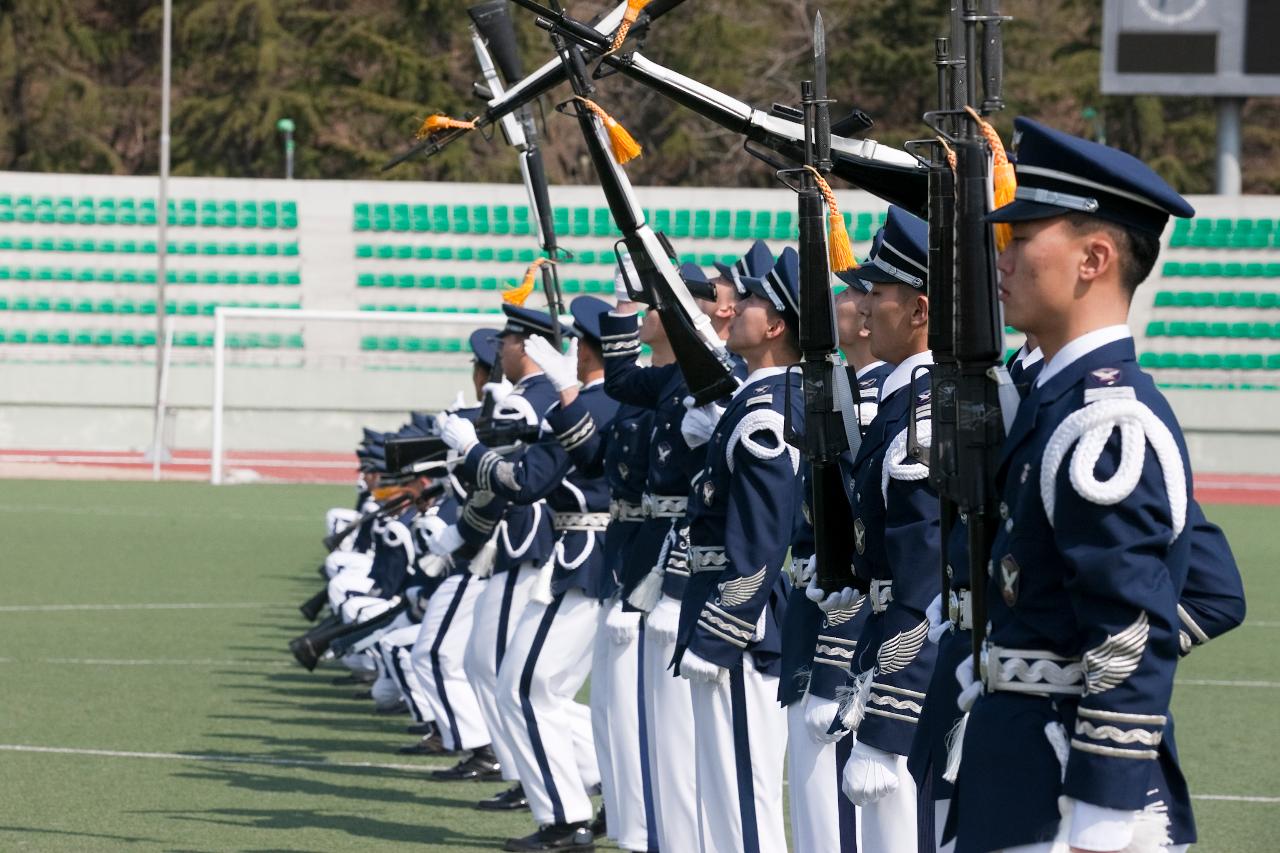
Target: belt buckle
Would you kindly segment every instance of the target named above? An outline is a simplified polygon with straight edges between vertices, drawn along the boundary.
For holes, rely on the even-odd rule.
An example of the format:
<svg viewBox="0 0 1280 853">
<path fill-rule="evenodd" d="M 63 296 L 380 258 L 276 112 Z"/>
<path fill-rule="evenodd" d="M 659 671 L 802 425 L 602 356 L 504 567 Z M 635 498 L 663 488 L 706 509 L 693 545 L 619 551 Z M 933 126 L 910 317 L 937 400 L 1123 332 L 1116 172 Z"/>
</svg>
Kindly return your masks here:
<svg viewBox="0 0 1280 853">
<path fill-rule="evenodd" d="M 653 517 L 655 510 L 655 503 L 654 496 L 649 493 L 644 493 L 641 498 L 641 508 L 645 517 Z"/>
</svg>

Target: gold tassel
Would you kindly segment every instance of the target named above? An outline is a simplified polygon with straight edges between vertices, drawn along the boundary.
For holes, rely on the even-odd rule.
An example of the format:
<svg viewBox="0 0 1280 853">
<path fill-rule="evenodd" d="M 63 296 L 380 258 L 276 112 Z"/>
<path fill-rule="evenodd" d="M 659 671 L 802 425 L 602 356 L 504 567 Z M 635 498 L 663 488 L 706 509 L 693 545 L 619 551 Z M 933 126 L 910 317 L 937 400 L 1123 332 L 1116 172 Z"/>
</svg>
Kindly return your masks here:
<svg viewBox="0 0 1280 853">
<path fill-rule="evenodd" d="M 415 138 L 420 140 L 438 132 L 449 129 L 457 129 L 470 130 L 475 129 L 476 125 L 474 121 L 457 120 L 438 113 L 426 117 L 415 134 Z"/>
<path fill-rule="evenodd" d="M 623 20 L 615 34 L 614 38 L 607 53 L 610 54 L 615 52 L 621 47 L 635 22 L 638 18 L 640 12 L 648 5 L 651 0 L 628 0 Z"/>
<path fill-rule="evenodd" d="M 977 123 L 993 154 L 993 185 L 994 204 L 997 209 L 1014 201 L 1016 190 L 1016 178 L 1014 168 L 1008 157 L 1003 143 L 994 127 L 971 107 L 966 105 L 966 110 Z M 996 248 L 1002 252 L 1011 240 L 1011 226 L 1006 223 L 996 223 L 995 228 Z"/>
<path fill-rule="evenodd" d="M 405 491 L 401 486 L 384 486 L 373 489 L 372 497 L 380 503 L 385 503 L 390 500 L 400 497 Z"/>
<path fill-rule="evenodd" d="M 539 268 L 544 264 L 553 262 L 546 258 L 536 258 L 528 267 L 520 285 L 501 294 L 504 302 L 517 306 L 522 306 L 534 290 Z"/>
<path fill-rule="evenodd" d="M 828 207 L 829 233 L 829 264 L 832 272 L 842 272 L 854 268 L 857 263 L 839 206 L 834 192 L 818 170 L 811 166 L 804 167 L 812 173 L 819 190 L 823 196 Z"/>
<path fill-rule="evenodd" d="M 574 96 L 579 101 L 602 121 L 607 131 L 615 159 L 619 165 L 623 165 L 642 154 L 643 149 L 625 128 L 593 101 L 581 96 Z"/>
</svg>

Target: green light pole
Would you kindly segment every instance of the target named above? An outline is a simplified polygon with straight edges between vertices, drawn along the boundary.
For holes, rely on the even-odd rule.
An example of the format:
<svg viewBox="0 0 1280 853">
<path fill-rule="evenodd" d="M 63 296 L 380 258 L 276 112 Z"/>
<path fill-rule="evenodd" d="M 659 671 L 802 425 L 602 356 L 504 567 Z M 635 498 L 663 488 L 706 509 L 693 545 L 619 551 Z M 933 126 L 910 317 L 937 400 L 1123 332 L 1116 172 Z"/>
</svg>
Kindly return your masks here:
<svg viewBox="0 0 1280 853">
<path fill-rule="evenodd" d="M 285 179 L 292 179 L 294 168 L 294 156 L 295 144 L 293 136 L 295 124 L 290 118 L 281 118 L 276 125 L 276 129 L 284 135 L 285 167 Z"/>
</svg>

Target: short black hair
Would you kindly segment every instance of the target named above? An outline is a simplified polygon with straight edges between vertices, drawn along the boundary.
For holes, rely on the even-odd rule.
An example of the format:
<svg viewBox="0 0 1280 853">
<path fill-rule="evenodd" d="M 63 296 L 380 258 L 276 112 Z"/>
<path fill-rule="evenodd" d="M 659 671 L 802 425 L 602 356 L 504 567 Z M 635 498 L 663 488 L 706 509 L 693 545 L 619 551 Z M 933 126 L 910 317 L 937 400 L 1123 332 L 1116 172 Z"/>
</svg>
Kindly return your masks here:
<svg viewBox="0 0 1280 853">
<path fill-rule="evenodd" d="M 799 330 L 788 318 L 776 309 L 773 305 L 766 302 L 766 310 L 770 321 L 779 320 L 784 323 L 784 331 L 783 338 L 785 342 L 794 352 L 798 356 L 802 354 L 799 341 Z"/>
<path fill-rule="evenodd" d="M 1067 221 L 1077 233 L 1100 229 L 1109 234 L 1119 250 L 1121 281 L 1131 299 L 1138 286 L 1148 278 L 1155 265 L 1160 249 L 1160 238 L 1140 230 L 1123 226 L 1091 215 L 1075 213 L 1066 216 Z"/>
</svg>

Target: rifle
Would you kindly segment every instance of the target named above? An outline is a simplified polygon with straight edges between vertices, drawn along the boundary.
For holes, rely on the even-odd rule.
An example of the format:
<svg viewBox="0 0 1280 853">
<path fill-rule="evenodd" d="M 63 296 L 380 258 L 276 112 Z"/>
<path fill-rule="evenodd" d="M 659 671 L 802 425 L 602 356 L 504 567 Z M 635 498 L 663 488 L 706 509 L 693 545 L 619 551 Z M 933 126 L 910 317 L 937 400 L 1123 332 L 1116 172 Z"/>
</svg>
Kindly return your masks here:
<svg viewBox="0 0 1280 853">
<path fill-rule="evenodd" d="M 388 470 L 405 471 L 418 474 L 420 466 L 426 466 L 442 461 L 450 450 L 439 435 L 417 438 L 387 439 L 385 450 Z M 527 424 L 523 421 L 508 421 L 498 420 L 482 426 L 478 421 L 476 427 L 477 439 L 487 447 L 496 448 L 512 445 L 518 442 L 532 442 L 538 438 L 538 427 Z"/>
<path fill-rule="evenodd" d="M 970 0 L 951 5 L 951 40 L 940 40 L 934 49 L 939 81 L 940 109 L 924 117 L 939 139 L 930 166 L 930 344 L 937 362 L 932 370 L 932 437 L 929 452 L 930 480 L 942 500 L 942 534 L 948 537 L 957 513 L 966 520 L 975 671 L 978 675 L 986 622 L 987 563 L 999 520 L 996 475 L 1004 432 L 998 380 L 1003 354 L 1003 326 L 999 312 L 994 231 L 984 218 L 990 208 L 991 150 L 967 105 L 985 115 L 1002 108 L 1002 44 L 999 0 Z M 944 146 L 954 153 L 954 172 L 941 153 Z M 948 590 L 945 538 L 943 542 L 944 591 Z"/>
<path fill-rule="evenodd" d="M 594 91 L 588 77 L 580 46 L 569 43 L 554 29 L 551 36 L 577 97 L 558 106 L 557 110 L 575 115 L 615 223 L 623 235 L 622 239 L 640 282 L 632 282 L 619 258 L 625 286 L 632 299 L 651 306 L 658 314 L 694 400 L 699 406 L 730 394 L 736 387 L 729 356 L 706 315 L 698 308 L 675 263 L 675 253 L 665 236 L 652 231 L 626 174 L 609 149 L 609 141 L 600 117 L 582 105 Z"/>
<path fill-rule="evenodd" d="M 508 143 L 518 152 L 521 175 L 537 225 L 538 244 L 550 260 L 558 260 L 561 251 L 558 245 L 544 162 L 538 142 L 538 133 L 531 107 L 527 104 L 501 118 L 501 126 Z M 513 21 L 508 13 L 507 0 L 489 0 L 467 9 L 472 21 L 472 40 L 481 68 L 488 99 L 504 96 L 505 92 L 498 70 L 509 84 L 523 77 Z M 549 312 L 558 319 L 565 311 L 555 264 L 542 264 L 540 270 Z M 562 345 L 562 331 L 558 321 L 554 326 L 553 342 L 558 350 Z"/>
<path fill-rule="evenodd" d="M 410 501 L 429 501 L 444 493 L 445 483 L 434 483 L 416 494 L 407 489 L 379 504 L 373 509 L 363 514 L 341 530 L 337 531 L 324 539 L 324 544 L 330 553 L 351 533 L 359 529 L 365 524 L 378 518 L 402 510 Z M 314 621 L 328 600 L 327 582 L 317 593 L 300 605 L 299 610 L 308 621 Z"/>
<path fill-rule="evenodd" d="M 558 57 L 552 59 L 527 76 L 512 85 L 501 95 L 490 100 L 484 111 L 470 122 L 431 133 L 384 165 L 381 170 L 386 171 L 420 154 L 433 156 L 472 130 L 483 129 L 500 121 L 502 117 L 530 103 L 548 92 L 567 79 L 567 73 Z M 652 22 L 680 4 L 684 0 L 654 0 L 645 7 L 631 32 L 643 30 Z M 581 25 L 602 34 L 613 34 L 622 23 L 627 12 L 628 3 L 624 1 L 592 26 Z"/>
<path fill-rule="evenodd" d="M 832 168 L 829 104 L 827 86 L 825 31 L 820 12 L 815 15 L 813 30 L 814 79 L 801 82 L 801 108 L 803 137 L 802 168 L 779 170 L 779 179 L 797 194 L 799 238 L 800 308 L 799 339 L 805 415 L 803 435 L 788 423 L 786 441 L 801 450 L 809 465 L 809 506 L 814 534 L 815 577 L 818 588 L 832 592 L 850 586 L 865 590 L 866 584 L 852 574 L 849 558 L 853 543 L 839 461 L 841 452 L 852 449 L 841 409 L 837 402 L 835 372 L 844 368 L 837 364 L 838 346 L 824 209 L 825 176 Z M 783 176 L 795 175 L 795 184 Z"/>
<path fill-rule="evenodd" d="M 601 57 L 600 65 L 613 69 L 728 130 L 745 136 L 744 146 L 749 153 L 781 170 L 783 166 L 752 145 L 763 146 L 795 163 L 805 162 L 806 137 L 802 111 L 775 103 L 767 113 L 646 58 L 637 50 L 626 54 L 610 53 Z M 927 171 L 911 154 L 865 139 L 860 140 L 829 134 L 830 172 L 845 181 L 921 216 L 927 210 Z M 555 32 L 580 47 L 598 52 L 607 46 L 607 38 L 558 12 L 552 17 L 533 0 L 514 0 L 517 4 L 543 14 L 537 25 Z M 865 114 L 857 111 L 837 125 L 838 129 L 864 130 L 872 124 Z"/>
</svg>

